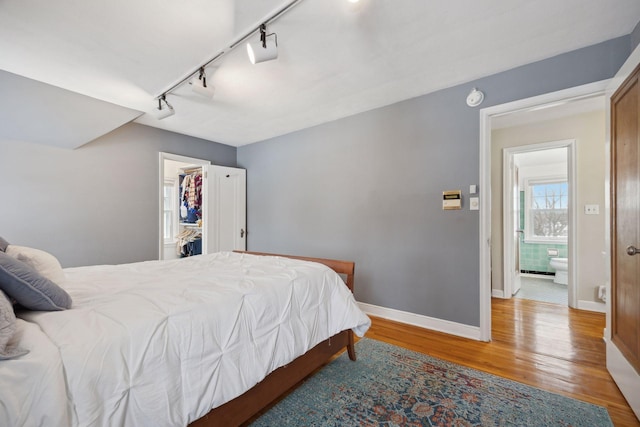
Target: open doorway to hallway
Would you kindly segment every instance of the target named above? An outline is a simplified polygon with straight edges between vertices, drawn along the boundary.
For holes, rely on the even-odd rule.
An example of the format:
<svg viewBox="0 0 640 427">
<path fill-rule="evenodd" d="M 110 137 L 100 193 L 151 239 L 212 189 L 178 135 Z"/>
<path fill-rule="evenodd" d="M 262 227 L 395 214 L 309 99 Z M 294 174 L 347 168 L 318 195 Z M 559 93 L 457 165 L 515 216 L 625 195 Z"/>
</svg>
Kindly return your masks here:
<svg viewBox="0 0 640 427">
<path fill-rule="evenodd" d="M 581 308 L 605 310 L 604 303 L 598 299 L 598 288 L 605 283 L 605 261 L 602 254 L 605 248 L 604 211 L 605 161 L 605 113 L 604 96 L 597 95 L 520 110 L 492 118 L 491 133 L 492 172 L 491 177 L 492 200 L 491 213 L 492 245 L 492 296 L 504 298 L 529 298 Z"/>
</svg>

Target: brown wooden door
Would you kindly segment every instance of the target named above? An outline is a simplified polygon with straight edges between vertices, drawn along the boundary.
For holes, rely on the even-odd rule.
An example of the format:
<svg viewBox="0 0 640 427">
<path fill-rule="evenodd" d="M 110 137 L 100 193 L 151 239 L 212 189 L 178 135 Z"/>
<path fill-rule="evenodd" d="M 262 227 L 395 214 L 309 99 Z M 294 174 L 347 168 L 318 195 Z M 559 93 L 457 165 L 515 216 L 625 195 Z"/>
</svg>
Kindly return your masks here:
<svg viewBox="0 0 640 427">
<path fill-rule="evenodd" d="M 640 131 L 640 67 L 638 67 L 611 97 L 612 167 L 611 193 L 612 197 L 611 210 L 612 220 L 611 239 L 612 243 L 611 324 L 612 328 L 611 335 L 612 341 L 638 373 L 640 373 Z M 638 248 L 638 255 L 633 249 Z"/>
</svg>

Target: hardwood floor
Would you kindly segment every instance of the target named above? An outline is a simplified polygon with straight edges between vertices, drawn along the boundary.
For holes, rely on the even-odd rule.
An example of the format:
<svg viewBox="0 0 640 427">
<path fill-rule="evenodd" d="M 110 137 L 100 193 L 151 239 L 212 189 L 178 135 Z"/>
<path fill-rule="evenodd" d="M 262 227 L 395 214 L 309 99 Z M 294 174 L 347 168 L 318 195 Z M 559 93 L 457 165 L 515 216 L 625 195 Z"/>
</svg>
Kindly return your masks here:
<svg viewBox="0 0 640 427">
<path fill-rule="evenodd" d="M 437 357 L 556 393 L 606 407 L 615 426 L 639 427 L 640 424 L 605 368 L 605 344 L 602 338 L 605 325 L 605 314 L 572 309 L 559 305 L 513 298 L 509 300 L 492 299 L 492 341 L 488 343 L 461 338 L 383 319 L 372 317 L 373 323 L 366 336 Z"/>
</svg>

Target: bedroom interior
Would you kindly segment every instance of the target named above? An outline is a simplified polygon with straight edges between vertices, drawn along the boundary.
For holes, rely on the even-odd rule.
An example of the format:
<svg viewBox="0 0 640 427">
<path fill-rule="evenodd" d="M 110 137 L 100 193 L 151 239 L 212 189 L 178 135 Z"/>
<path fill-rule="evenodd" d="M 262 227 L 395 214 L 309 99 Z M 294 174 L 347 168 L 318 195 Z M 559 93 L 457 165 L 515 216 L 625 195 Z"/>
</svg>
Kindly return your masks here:
<svg viewBox="0 0 640 427">
<path fill-rule="evenodd" d="M 3 199 L 0 236 L 16 244 L 48 251 L 65 268 L 157 261 L 163 237 L 160 153 L 206 160 L 214 165 L 246 171 L 245 247 L 228 248 L 355 261 L 357 273 L 354 294 L 359 308 L 374 319 L 368 338 L 395 321 L 448 335 L 470 349 L 501 342 L 494 300 L 504 299 L 502 256 L 492 256 L 488 269 L 483 265 L 487 223 L 493 251 L 502 249 L 499 194 L 484 176 L 483 117 L 507 104 L 597 84 L 605 107 L 621 72 L 637 57 L 640 40 L 640 5 L 631 0 L 616 0 L 616 6 L 576 1 L 508 4 L 495 0 L 485 4 L 432 5 L 413 0 L 401 9 L 385 2 L 336 0 L 200 1 L 196 5 L 152 4 L 147 0 L 125 6 L 94 2 L 41 4 L 11 0 L 0 3 L 0 165 Z M 570 306 L 608 320 L 595 328 L 611 348 L 611 297 L 604 303 L 597 294 L 603 284 L 611 296 L 608 142 L 588 140 L 588 135 L 609 136 L 606 111 L 589 112 L 564 120 L 598 125 L 570 137 L 560 124 L 551 132 L 527 123 L 493 130 L 495 138 L 520 136 L 519 145 L 575 138 L 578 152 L 576 214 L 578 227 L 575 262 L 569 268 Z M 621 387 L 631 406 L 617 400 L 592 402 L 607 407 L 614 422 L 640 410 L 635 392 L 640 385 L 637 372 Z M 277 59 L 251 64 L 244 44 L 260 42 L 260 27 L 266 22 L 265 39 L 277 34 Z M 462 210 L 442 210 L 442 191 L 462 190 Z M 158 121 L 154 112 L 163 94 L 174 114 Z M 481 105 L 472 108 L 464 102 L 474 87 L 485 94 Z M 408 325 L 398 343 L 410 349 L 414 329 Z M 584 215 L 587 204 L 601 207 L 598 215 Z M 502 143 L 491 136 L 489 146 L 500 153 Z M 470 197 L 479 197 L 480 211 L 470 209 Z M 193 85 L 208 89 L 206 98 L 192 90 Z M 497 171 L 495 157 L 491 157 L 489 172 Z M 206 88 L 198 71 L 205 70 Z M 585 401 L 588 392 L 573 396 Z"/>
</svg>

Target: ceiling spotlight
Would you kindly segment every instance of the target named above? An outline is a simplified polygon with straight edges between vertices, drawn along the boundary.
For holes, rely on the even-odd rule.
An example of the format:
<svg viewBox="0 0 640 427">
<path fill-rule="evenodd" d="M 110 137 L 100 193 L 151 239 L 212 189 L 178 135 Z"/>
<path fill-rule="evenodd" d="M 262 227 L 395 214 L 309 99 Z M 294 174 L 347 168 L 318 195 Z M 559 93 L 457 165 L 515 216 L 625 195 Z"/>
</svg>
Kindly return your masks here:
<svg viewBox="0 0 640 427">
<path fill-rule="evenodd" d="M 158 106 L 156 110 L 156 119 L 161 120 L 167 117 L 171 116 L 175 114 L 174 108 L 170 105 L 166 99 L 166 94 L 162 94 L 158 99 Z M 164 107 L 162 106 L 164 102 Z"/>
<path fill-rule="evenodd" d="M 198 78 L 194 77 L 190 82 L 193 91 L 201 95 L 209 98 L 213 98 L 214 93 L 215 89 L 213 85 L 207 84 L 207 81 L 204 68 L 202 66 L 199 70 Z"/>
<path fill-rule="evenodd" d="M 252 64 L 258 63 L 271 60 L 276 59 L 278 55 L 277 48 L 277 33 L 266 34 L 266 25 L 262 24 L 260 27 L 260 42 L 247 43 L 247 50 L 249 58 Z M 267 38 L 272 36 L 274 38 Z"/>
</svg>

